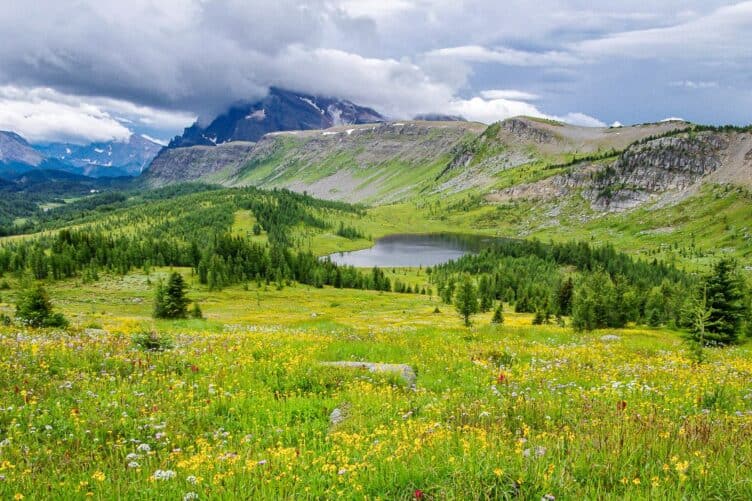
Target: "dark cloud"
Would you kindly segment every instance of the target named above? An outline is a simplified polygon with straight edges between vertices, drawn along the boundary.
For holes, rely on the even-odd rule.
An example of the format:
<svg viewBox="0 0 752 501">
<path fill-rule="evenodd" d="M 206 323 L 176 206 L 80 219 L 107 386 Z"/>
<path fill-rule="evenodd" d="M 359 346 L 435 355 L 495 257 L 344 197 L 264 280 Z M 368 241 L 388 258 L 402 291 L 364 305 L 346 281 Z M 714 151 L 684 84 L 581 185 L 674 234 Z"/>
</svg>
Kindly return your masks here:
<svg viewBox="0 0 752 501">
<path fill-rule="evenodd" d="M 579 111 L 607 121 L 651 121 L 670 111 L 710 122 L 743 121 L 748 110 L 731 102 L 749 103 L 752 2 L 679 0 L 598 2 L 579 0 L 506 0 L 305 0 L 129 0 L 79 0 L 75 2 L 9 0 L 0 11 L 0 86 L 32 93 L 46 88 L 97 108 L 89 117 L 116 116 L 117 111 L 103 106 L 103 98 L 140 107 L 153 135 L 176 131 L 175 122 L 196 115 L 210 117 L 236 101 L 257 99 L 272 85 L 351 99 L 397 117 L 432 111 L 445 112 L 464 110 L 486 120 L 514 111 L 576 117 Z M 494 89 L 505 90 L 504 96 L 537 94 L 536 102 L 488 99 Z M 139 114 L 128 117 L 139 125 L 143 117 Z M 686 83 L 718 82 L 717 86 Z"/>
</svg>

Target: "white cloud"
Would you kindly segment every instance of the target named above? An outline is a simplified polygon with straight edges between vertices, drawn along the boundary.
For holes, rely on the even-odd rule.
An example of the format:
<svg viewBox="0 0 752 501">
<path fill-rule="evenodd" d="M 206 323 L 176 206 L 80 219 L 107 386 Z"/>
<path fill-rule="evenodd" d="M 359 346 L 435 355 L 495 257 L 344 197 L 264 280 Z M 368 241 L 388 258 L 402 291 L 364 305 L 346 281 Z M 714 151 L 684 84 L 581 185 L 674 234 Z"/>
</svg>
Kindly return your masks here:
<svg viewBox="0 0 752 501">
<path fill-rule="evenodd" d="M 153 109 L 114 99 L 69 95 L 45 87 L 25 88 L 13 86 L 0 86 L 0 129 L 14 130 L 31 142 L 51 142 L 60 141 L 84 144 L 89 142 L 118 141 L 125 141 L 133 134 L 129 125 L 139 123 L 153 128 L 168 130 L 189 125 L 195 119 L 195 115 Z"/>
<path fill-rule="evenodd" d="M 149 141 L 153 142 L 162 146 L 167 146 L 168 142 L 167 140 L 155 138 L 150 136 L 146 134 L 141 134 L 141 137 Z"/>
<path fill-rule="evenodd" d="M 604 127 L 607 125 L 596 118 L 583 113 L 576 112 L 572 113 L 568 113 L 562 116 L 557 116 L 547 117 L 549 118 L 570 124 L 586 127 Z"/>
<path fill-rule="evenodd" d="M 463 116 L 469 120 L 485 123 L 491 123 L 517 116 L 526 116 L 556 120 L 571 124 L 592 127 L 604 127 L 604 123 L 597 119 L 582 113 L 570 113 L 563 116 L 554 116 L 542 112 L 535 106 L 529 103 L 507 99 L 485 99 L 481 97 L 476 97 L 466 100 L 454 100 L 448 105 L 449 113 Z"/>
<path fill-rule="evenodd" d="M 533 101 L 537 100 L 541 97 L 535 94 L 523 91 L 510 89 L 494 89 L 492 90 L 485 90 L 480 92 L 481 97 L 485 99 L 504 99 L 524 101 Z"/>
<path fill-rule="evenodd" d="M 685 122 L 686 120 L 682 118 L 678 117 L 668 117 L 661 120 L 659 121 L 662 123 L 678 121 L 681 122 Z"/>
<path fill-rule="evenodd" d="M 613 56 L 655 60 L 660 58 L 697 59 L 718 64 L 728 63 L 740 57 L 749 59 L 750 55 L 749 48 L 752 43 L 752 0 L 724 6 L 706 15 L 689 17 L 688 20 L 669 26 L 621 32 L 571 45 L 573 51 L 584 56 L 604 57 Z"/>
<path fill-rule="evenodd" d="M 669 86 L 674 87 L 680 87 L 694 90 L 699 89 L 706 89 L 717 88 L 720 84 L 716 81 L 702 81 L 684 80 L 679 81 L 674 81 L 669 83 Z"/>
<path fill-rule="evenodd" d="M 130 131 L 106 112 L 96 107 L 83 103 L 76 105 L 49 99 L 46 92 L 33 91 L 27 92 L 17 88 L 8 86 L 0 88 L 0 129 L 13 130 L 31 142 L 64 141 L 82 143 L 94 141 L 125 140 L 131 135 Z"/>
<path fill-rule="evenodd" d="M 161 138 L 178 131 L 196 115 L 212 117 L 235 101 L 260 98 L 271 84 L 308 92 L 339 96 L 371 106 L 394 117 L 407 117 L 419 112 L 451 112 L 453 107 L 467 107 L 481 118 L 508 114 L 536 102 L 539 114 L 548 108 L 580 110 L 634 122 L 680 110 L 695 119 L 698 113 L 745 115 L 751 81 L 747 70 L 752 63 L 752 1 L 684 0 L 597 2 L 581 0 L 462 0 L 172 0 L 77 0 L 74 16 L 68 3 L 57 0 L 36 0 L 34 17 L 23 2 L 5 2 L 0 17 L 0 85 L 28 88 L 52 88 L 74 100 L 51 100 L 75 110 L 89 105 L 108 116 L 85 112 L 111 127 L 133 128 Z M 724 93 L 706 93 L 708 102 L 701 102 L 665 82 L 684 82 L 678 88 L 705 89 L 713 82 L 723 82 Z M 567 120 L 590 122 L 574 112 Z M 478 95 L 479 102 L 458 97 Z M 539 99 L 524 89 L 534 89 Z"/>
<path fill-rule="evenodd" d="M 504 47 L 490 48 L 474 45 L 443 48 L 434 50 L 425 54 L 429 57 L 451 58 L 467 62 L 478 63 L 493 63 L 514 66 L 536 66 L 569 65 L 575 64 L 581 61 L 574 55 L 566 52 L 556 51 L 537 52 L 523 51 Z"/>
<path fill-rule="evenodd" d="M 341 3 L 341 8 L 349 15 L 355 17 L 370 17 L 378 19 L 387 18 L 415 8 L 415 3 L 405 0 L 346 0 Z"/>
</svg>

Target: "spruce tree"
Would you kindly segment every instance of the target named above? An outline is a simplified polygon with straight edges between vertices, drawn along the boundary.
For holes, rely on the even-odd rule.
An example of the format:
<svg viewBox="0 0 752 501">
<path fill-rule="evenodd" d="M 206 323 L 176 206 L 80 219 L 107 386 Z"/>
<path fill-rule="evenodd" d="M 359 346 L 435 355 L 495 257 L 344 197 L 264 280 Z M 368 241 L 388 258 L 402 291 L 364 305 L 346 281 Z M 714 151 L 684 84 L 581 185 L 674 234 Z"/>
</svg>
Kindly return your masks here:
<svg viewBox="0 0 752 501">
<path fill-rule="evenodd" d="M 707 307 L 711 311 L 705 336 L 705 344 L 728 345 L 737 342 L 747 310 L 745 299 L 744 283 L 733 261 L 729 259 L 723 259 L 716 264 L 711 274 L 707 278 L 705 284 L 707 299 Z"/>
<path fill-rule="evenodd" d="M 156 291 L 155 301 L 154 318 L 160 318 L 175 319 L 187 317 L 187 305 L 190 303 L 185 294 L 186 285 L 181 275 L 174 272 L 170 275 L 166 286 L 161 284 Z"/>
<path fill-rule="evenodd" d="M 574 286 L 572 278 L 568 276 L 568 279 L 562 283 L 558 291 L 557 300 L 558 311 L 560 315 L 567 316 L 571 315 L 572 295 L 573 297 Z"/>
<path fill-rule="evenodd" d="M 32 327 L 67 327 L 68 323 L 62 314 L 53 312 L 52 304 L 46 291 L 40 284 L 29 289 L 22 294 L 19 301 L 16 306 L 16 318 L 23 323 Z"/>
<path fill-rule="evenodd" d="M 458 312 L 463 319 L 466 326 L 471 326 L 470 318 L 473 314 L 477 313 L 479 308 L 477 292 L 475 287 L 470 277 L 469 276 L 465 276 L 460 284 L 455 297 L 455 306 Z"/>
<path fill-rule="evenodd" d="M 494 312 L 494 314 L 492 318 L 491 323 L 496 325 L 500 325 L 504 323 L 503 308 L 503 306 L 501 302 L 500 302 L 498 306 Z"/>
</svg>

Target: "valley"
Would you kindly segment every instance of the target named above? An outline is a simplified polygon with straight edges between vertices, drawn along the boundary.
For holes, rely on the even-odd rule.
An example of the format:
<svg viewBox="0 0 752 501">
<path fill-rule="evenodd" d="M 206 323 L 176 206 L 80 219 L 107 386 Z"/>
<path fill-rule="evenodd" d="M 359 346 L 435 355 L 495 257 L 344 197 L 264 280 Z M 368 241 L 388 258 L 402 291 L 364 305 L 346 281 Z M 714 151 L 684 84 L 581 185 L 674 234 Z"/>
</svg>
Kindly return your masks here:
<svg viewBox="0 0 752 501">
<path fill-rule="evenodd" d="M 269 132 L 258 137 L 163 148 L 138 178 L 99 178 L 34 167 L 7 180 L 0 206 L 0 375 L 5 387 L 0 406 L 0 497 L 137 498 L 471 499 L 749 497 L 750 371 L 750 227 L 752 200 L 749 184 L 751 136 L 748 128 L 718 128 L 673 121 L 627 127 L 589 128 L 520 116 L 488 126 L 464 121 L 421 121 L 333 124 L 330 128 Z M 254 132 L 222 122 L 186 133 L 193 141 L 214 131 Z"/>
</svg>

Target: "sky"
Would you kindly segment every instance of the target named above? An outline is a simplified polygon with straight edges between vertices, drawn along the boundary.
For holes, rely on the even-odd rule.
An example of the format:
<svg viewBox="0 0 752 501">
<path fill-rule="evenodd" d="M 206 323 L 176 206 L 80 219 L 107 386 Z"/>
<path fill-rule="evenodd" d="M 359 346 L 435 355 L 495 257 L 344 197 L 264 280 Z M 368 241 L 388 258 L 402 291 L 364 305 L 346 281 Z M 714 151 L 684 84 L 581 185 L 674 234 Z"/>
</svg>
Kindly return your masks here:
<svg viewBox="0 0 752 501">
<path fill-rule="evenodd" d="M 752 1 L 682 0 L 589 0 L 273 0 L 4 0 L 0 13 L 0 130 L 14 130 L 33 142 L 67 141 L 77 143 L 127 139 L 133 132 L 166 141 L 196 120 L 206 123 L 234 103 L 259 99 L 273 86 L 318 95 L 343 98 L 372 108 L 393 119 L 406 119 L 421 113 L 457 114 L 486 124 L 520 114 L 547 117 L 585 126 L 643 123 L 675 116 L 700 123 L 752 123 Z"/>
</svg>

